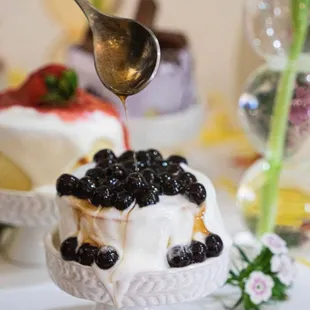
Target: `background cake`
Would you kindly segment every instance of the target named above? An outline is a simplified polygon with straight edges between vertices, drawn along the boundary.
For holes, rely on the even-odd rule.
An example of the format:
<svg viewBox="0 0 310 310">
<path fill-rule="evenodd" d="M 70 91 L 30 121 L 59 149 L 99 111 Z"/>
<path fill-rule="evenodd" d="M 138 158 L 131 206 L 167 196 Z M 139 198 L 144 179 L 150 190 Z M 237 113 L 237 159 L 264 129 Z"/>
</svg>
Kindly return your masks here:
<svg viewBox="0 0 310 310">
<path fill-rule="evenodd" d="M 103 147 L 109 147 L 118 152 L 123 151 L 127 146 L 126 132 L 114 108 L 107 103 L 101 100 L 77 87 L 78 83 L 76 74 L 71 70 L 61 65 L 49 65 L 33 73 L 18 89 L 8 90 L 0 94 L 0 166 L 1 172 L 0 189 L 25 191 L 49 189 L 61 173 L 70 171 L 75 168 L 90 161 L 94 153 Z"/>
</svg>

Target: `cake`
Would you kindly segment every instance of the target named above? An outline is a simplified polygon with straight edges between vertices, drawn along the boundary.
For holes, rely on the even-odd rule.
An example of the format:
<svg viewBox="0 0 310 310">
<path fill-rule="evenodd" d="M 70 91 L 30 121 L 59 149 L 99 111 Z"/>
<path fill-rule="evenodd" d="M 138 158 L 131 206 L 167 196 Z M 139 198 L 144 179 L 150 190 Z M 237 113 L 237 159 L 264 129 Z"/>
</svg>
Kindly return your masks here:
<svg viewBox="0 0 310 310">
<path fill-rule="evenodd" d="M 64 174 L 59 177 L 56 184 L 57 194 L 56 201 L 60 214 L 59 230 L 61 255 L 64 261 L 71 261 L 93 268 L 96 275 L 105 287 L 115 305 L 121 305 L 121 299 L 129 285 L 131 278 L 137 273 L 160 271 L 172 269 L 189 268 L 197 264 L 204 264 L 211 259 L 217 259 L 230 245 L 230 239 L 225 230 L 217 204 L 215 190 L 210 180 L 203 174 L 189 167 L 185 158 L 175 155 L 164 159 L 159 151 L 153 149 L 145 151 L 126 151 L 118 157 L 110 149 L 104 149 L 96 153 L 92 163 L 82 166 L 71 174 Z"/>
<path fill-rule="evenodd" d="M 29 77 L 19 88 L 7 90 L 0 94 L 0 166 L 1 172 L 0 189 L 5 190 L 32 191 L 44 191 L 51 188 L 54 190 L 55 179 L 62 173 L 71 171 L 83 164 L 88 163 L 99 149 L 108 147 L 114 149 L 117 154 L 127 149 L 126 131 L 119 118 L 117 113 L 111 105 L 79 88 L 76 73 L 70 69 L 60 65 L 50 65 L 33 72 Z"/>
</svg>

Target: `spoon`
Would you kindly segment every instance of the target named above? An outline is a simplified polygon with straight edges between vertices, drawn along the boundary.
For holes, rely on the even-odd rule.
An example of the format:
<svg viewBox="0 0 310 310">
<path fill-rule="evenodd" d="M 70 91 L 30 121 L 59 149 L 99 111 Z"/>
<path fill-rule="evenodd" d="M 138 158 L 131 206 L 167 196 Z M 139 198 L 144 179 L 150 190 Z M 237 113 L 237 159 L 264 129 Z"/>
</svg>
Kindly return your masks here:
<svg viewBox="0 0 310 310">
<path fill-rule="evenodd" d="M 160 60 L 160 47 L 158 41 L 153 32 L 140 24 L 134 20 L 116 17 L 101 13 L 86 0 L 75 0 L 87 18 L 93 34 L 94 42 L 94 48 L 95 64 L 98 75 L 103 84 L 110 90 L 121 98 L 136 94 L 145 88 L 152 80 L 155 76 L 157 72 Z"/>
</svg>

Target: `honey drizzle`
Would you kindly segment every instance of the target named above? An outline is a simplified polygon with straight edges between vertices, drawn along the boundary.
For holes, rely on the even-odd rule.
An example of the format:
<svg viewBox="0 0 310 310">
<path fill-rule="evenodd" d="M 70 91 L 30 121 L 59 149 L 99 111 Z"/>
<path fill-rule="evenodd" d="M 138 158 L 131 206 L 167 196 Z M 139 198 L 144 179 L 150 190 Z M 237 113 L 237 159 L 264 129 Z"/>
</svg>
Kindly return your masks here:
<svg viewBox="0 0 310 310">
<path fill-rule="evenodd" d="M 96 236 L 95 221 L 95 220 L 99 214 L 102 209 L 96 209 L 97 213 L 94 215 L 87 214 L 83 211 L 86 209 L 91 209 L 91 208 L 95 209 L 95 207 L 91 205 L 88 201 L 81 200 L 76 198 L 72 198 L 73 202 L 72 206 L 74 207 L 77 221 L 77 235 L 78 237 L 79 243 L 89 243 L 98 247 L 105 245 L 103 244 L 99 244 L 98 240 L 91 238 L 89 231 L 85 230 L 85 228 L 82 228 L 81 225 L 82 215 L 87 218 L 87 221 L 90 225 L 93 235 Z"/>
<path fill-rule="evenodd" d="M 121 102 L 123 106 L 125 114 L 126 120 L 126 127 L 129 128 L 129 121 L 127 105 L 126 101 L 128 96 L 124 95 L 117 95 Z M 135 154 L 134 152 L 134 163 L 137 164 L 136 152 Z M 138 167 L 136 167 L 135 170 L 138 171 Z"/>
<path fill-rule="evenodd" d="M 198 233 L 209 234 L 209 232 L 205 226 L 204 221 L 204 215 L 206 210 L 206 206 L 207 205 L 203 204 L 200 209 L 198 213 L 196 215 L 194 221 L 194 225 L 193 234 Z"/>
</svg>

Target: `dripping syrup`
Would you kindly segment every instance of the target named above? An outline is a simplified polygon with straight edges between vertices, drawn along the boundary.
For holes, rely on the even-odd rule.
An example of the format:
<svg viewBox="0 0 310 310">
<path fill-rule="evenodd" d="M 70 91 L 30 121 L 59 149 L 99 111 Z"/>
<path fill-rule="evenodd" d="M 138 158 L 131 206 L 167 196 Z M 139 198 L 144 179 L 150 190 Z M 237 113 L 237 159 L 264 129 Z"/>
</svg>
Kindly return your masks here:
<svg viewBox="0 0 310 310">
<path fill-rule="evenodd" d="M 124 109 L 125 115 L 125 117 L 126 127 L 129 128 L 129 119 L 128 114 L 127 103 L 126 101 L 128 96 L 126 95 L 117 95 L 121 102 Z M 133 157 L 135 165 L 135 171 L 138 171 L 137 160 L 136 154 L 134 151 Z"/>
</svg>

